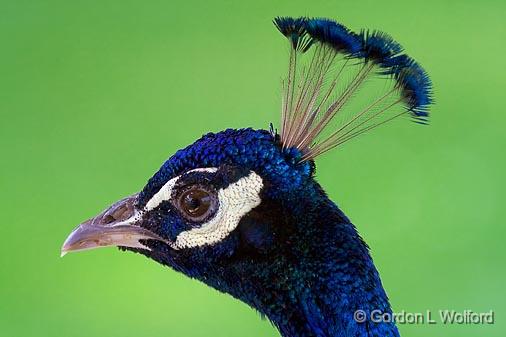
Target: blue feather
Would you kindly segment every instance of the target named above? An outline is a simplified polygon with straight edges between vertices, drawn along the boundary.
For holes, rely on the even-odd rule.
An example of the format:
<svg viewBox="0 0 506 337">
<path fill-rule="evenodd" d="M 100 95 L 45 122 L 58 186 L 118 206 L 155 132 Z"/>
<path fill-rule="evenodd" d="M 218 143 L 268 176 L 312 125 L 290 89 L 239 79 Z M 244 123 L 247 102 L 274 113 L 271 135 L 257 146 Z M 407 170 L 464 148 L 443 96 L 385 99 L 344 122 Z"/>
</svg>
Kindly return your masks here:
<svg viewBox="0 0 506 337">
<path fill-rule="evenodd" d="M 428 114 L 429 106 L 433 103 L 432 92 L 432 83 L 427 73 L 416 61 L 412 60 L 408 66 L 399 69 L 399 70 L 395 75 L 397 81 L 401 87 L 401 94 L 407 105 L 408 110 L 413 113 L 418 122 L 426 123 L 426 119 L 423 117 L 428 117 L 429 113 Z"/>
<path fill-rule="evenodd" d="M 417 123 L 426 124 L 428 115 L 429 106 L 433 103 L 432 92 L 432 83 L 426 71 L 412 58 L 405 54 L 385 58 L 379 66 L 383 69 L 381 73 L 387 75 L 392 75 L 396 81 L 401 93 L 403 99 L 409 112 L 411 112 Z"/>
<path fill-rule="evenodd" d="M 312 159 L 339 145 L 361 134 L 398 117 L 407 112 L 413 117 L 415 122 L 421 124 L 427 124 L 428 111 L 432 101 L 432 92 L 430 79 L 424 69 L 408 55 L 402 53 L 404 48 L 388 34 L 375 30 L 361 30 L 360 34 L 356 34 L 343 25 L 332 20 L 323 18 L 285 18 L 275 18 L 276 27 L 290 40 L 294 51 L 305 52 L 314 44 L 315 50 L 309 65 L 301 64 L 301 58 L 291 51 L 288 76 L 284 84 L 284 90 L 281 133 L 280 137 L 283 148 L 297 147 L 303 154 L 302 160 Z M 322 136 L 332 120 L 345 105 L 372 74 L 378 74 L 386 78 L 395 80 L 395 86 L 388 92 L 363 111 L 358 111 L 356 115 L 349 114 L 346 120 L 342 119 L 336 130 L 326 137 Z M 341 74 L 345 68 L 360 66 L 352 80 L 346 83 Z M 406 111 L 394 115 L 390 114 L 389 109 L 403 104 Z M 387 104 L 390 94 L 400 94 L 400 98 Z M 339 83 L 345 83 L 345 89 L 338 93 Z M 347 60 L 334 70 L 333 66 L 343 59 Z M 331 83 L 327 92 L 323 89 L 325 81 Z M 328 98 L 337 93 L 337 97 L 333 102 Z M 356 64 L 347 61 L 355 58 Z"/>
<path fill-rule="evenodd" d="M 328 19 L 319 18 L 317 19 L 311 19 L 306 21 L 306 29 L 309 35 L 316 40 L 332 47 L 338 52 L 348 55 L 352 57 L 356 57 L 360 55 L 362 47 L 360 38 L 343 25 Z"/>
<path fill-rule="evenodd" d="M 370 61 L 376 63 L 381 67 L 391 62 L 391 58 L 396 56 L 403 51 L 403 47 L 389 35 L 380 31 L 361 30 L 360 36 L 362 41 L 362 56 L 366 61 Z"/>
<path fill-rule="evenodd" d="M 303 52 L 307 51 L 310 47 L 312 43 L 312 40 L 307 38 L 306 24 L 307 20 L 305 17 L 296 18 L 284 17 L 276 17 L 273 21 L 278 30 L 286 37 L 290 40 L 292 45 L 293 49 L 302 51 Z"/>
</svg>

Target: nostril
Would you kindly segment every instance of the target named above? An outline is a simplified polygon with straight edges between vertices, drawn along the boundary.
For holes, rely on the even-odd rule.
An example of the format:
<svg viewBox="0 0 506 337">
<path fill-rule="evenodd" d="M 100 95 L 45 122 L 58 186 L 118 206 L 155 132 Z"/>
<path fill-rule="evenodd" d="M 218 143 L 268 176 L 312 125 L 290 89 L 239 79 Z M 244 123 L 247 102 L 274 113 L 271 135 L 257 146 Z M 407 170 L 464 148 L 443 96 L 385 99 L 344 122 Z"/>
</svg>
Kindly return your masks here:
<svg viewBox="0 0 506 337">
<path fill-rule="evenodd" d="M 130 218 L 135 214 L 135 209 L 134 204 L 137 194 L 132 196 L 128 197 L 121 200 L 112 205 L 107 209 L 100 214 L 86 222 L 90 223 L 92 225 L 110 225 L 114 223 L 122 222 Z"/>
<path fill-rule="evenodd" d="M 105 224 L 110 224 L 114 222 L 124 221 L 125 220 L 132 216 L 134 212 L 134 209 L 128 205 L 126 204 L 122 204 L 124 205 L 120 205 L 117 207 L 111 207 L 104 215 L 101 220 L 101 223 L 107 225 Z"/>
<path fill-rule="evenodd" d="M 131 216 L 133 212 L 133 209 L 131 212 L 127 205 L 121 205 L 123 206 L 119 207 L 112 212 L 111 216 L 116 220 L 124 220 Z"/>
<path fill-rule="evenodd" d="M 103 217 L 102 222 L 104 224 L 109 224 L 115 222 L 116 220 L 113 215 L 108 214 Z"/>
</svg>

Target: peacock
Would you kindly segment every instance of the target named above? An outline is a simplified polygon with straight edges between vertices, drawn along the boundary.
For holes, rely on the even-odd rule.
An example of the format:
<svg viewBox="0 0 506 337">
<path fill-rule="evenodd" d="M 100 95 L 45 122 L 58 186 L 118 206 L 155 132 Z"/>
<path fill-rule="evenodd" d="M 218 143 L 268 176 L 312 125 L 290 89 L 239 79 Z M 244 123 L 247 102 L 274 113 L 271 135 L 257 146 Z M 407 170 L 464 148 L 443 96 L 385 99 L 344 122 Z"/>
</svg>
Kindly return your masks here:
<svg viewBox="0 0 506 337">
<path fill-rule="evenodd" d="M 61 248 L 62 253 L 116 245 L 120 250 L 138 253 L 243 301 L 269 319 L 282 336 L 400 336 L 394 321 L 371 319 L 372 313 L 392 314 L 389 301 L 366 244 L 350 220 L 328 196 L 315 178 L 316 158 L 358 136 L 395 119 L 408 119 L 420 124 L 427 124 L 429 108 L 433 101 L 431 81 L 421 65 L 405 53 L 400 44 L 384 32 L 365 29 L 355 33 L 342 24 L 329 19 L 277 17 L 272 22 L 289 44 L 288 74 L 282 81 L 281 119 L 278 131 L 272 124 L 266 129 L 229 129 L 216 133 L 209 133 L 172 155 L 149 180 L 141 191 L 118 201 L 98 215 L 82 223 L 68 237 Z"/>
</svg>

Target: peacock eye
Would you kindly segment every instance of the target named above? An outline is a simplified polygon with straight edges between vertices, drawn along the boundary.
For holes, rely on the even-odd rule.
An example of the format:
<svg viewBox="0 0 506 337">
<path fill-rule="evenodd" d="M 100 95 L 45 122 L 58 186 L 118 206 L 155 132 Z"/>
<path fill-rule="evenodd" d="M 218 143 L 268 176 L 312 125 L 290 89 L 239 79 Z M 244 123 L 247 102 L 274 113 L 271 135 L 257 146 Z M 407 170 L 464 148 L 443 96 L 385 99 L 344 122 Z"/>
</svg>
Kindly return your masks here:
<svg viewBox="0 0 506 337">
<path fill-rule="evenodd" d="M 216 194 L 214 190 L 201 186 L 191 186 L 184 189 L 179 195 L 177 199 L 177 206 L 181 212 L 187 219 L 195 222 L 205 220 L 215 213 L 218 204 Z"/>
</svg>

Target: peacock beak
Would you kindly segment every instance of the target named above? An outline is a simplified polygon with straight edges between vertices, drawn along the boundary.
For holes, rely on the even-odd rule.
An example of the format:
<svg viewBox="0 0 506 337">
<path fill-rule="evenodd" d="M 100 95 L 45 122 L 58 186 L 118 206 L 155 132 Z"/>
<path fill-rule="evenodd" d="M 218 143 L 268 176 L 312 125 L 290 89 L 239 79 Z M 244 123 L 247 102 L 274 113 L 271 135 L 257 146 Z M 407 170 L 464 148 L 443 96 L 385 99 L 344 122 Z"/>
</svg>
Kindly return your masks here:
<svg viewBox="0 0 506 337">
<path fill-rule="evenodd" d="M 119 246 L 146 249 L 149 250 L 148 247 L 139 242 L 139 240 L 155 240 L 164 242 L 166 241 L 154 233 L 137 225 L 141 218 L 140 212 L 135 208 L 135 204 L 137 197 L 137 193 L 115 203 L 103 212 L 79 225 L 66 239 L 61 249 L 61 257 L 69 252 L 85 250 L 111 246 Z"/>
</svg>

